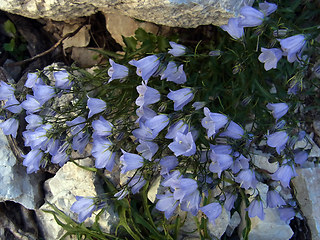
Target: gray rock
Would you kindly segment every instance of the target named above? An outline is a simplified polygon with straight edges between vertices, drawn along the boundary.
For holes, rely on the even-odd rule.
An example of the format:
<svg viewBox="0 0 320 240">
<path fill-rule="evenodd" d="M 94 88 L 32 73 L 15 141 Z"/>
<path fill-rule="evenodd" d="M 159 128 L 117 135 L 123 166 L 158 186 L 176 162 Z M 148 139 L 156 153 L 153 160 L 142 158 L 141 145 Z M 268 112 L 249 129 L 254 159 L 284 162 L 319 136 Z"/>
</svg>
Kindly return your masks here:
<svg viewBox="0 0 320 240">
<path fill-rule="evenodd" d="M 208 24 L 219 25 L 225 24 L 229 18 L 237 15 L 241 6 L 253 4 L 253 0 L 148 0 L 144 1 L 136 0 L 126 0 L 122 1 L 114 0 L 98 0 L 92 1 L 84 0 L 80 1 L 74 0 L 32 0 L 26 1 L 10 0 L 0 1 L 0 9 L 9 12 L 31 18 L 46 18 L 61 21 L 69 20 L 84 16 L 89 16 L 99 11 L 106 13 L 112 13 L 126 15 L 141 20 L 158 24 L 175 27 L 181 27 L 190 28 Z"/>
<path fill-rule="evenodd" d="M 295 146 L 294 147 L 295 149 L 300 148 L 304 149 L 305 150 L 310 150 L 309 157 L 316 157 L 316 158 L 320 157 L 320 149 L 313 140 L 311 136 L 307 135 L 306 134 L 305 138 L 300 141 L 296 142 Z"/>
<path fill-rule="evenodd" d="M 18 162 L 11 149 L 9 145 L 8 141 L 6 137 L 0 129 L 0 173 L 1 171 L 0 180 L 0 202 L 5 201 L 13 201 L 22 205 L 28 209 L 34 209 L 40 206 L 41 203 L 43 202 L 41 190 L 41 182 L 43 178 L 41 174 L 32 174 L 28 175 L 26 171 L 26 167 L 22 166 L 22 164 Z"/>
<path fill-rule="evenodd" d="M 54 177 L 45 182 L 45 188 L 47 192 L 45 199 L 48 202 L 54 205 L 75 221 L 77 221 L 77 214 L 70 211 L 71 205 L 76 201 L 75 196 L 92 197 L 103 193 L 102 186 L 98 181 L 94 173 L 80 168 L 71 162 L 68 162 L 60 169 Z M 52 210 L 47 202 L 36 212 L 36 213 L 43 231 L 48 240 L 59 239 L 65 232 L 56 222 L 51 214 L 43 212 L 42 210 Z M 99 225 L 103 232 L 110 232 L 117 223 L 118 221 L 118 216 L 114 211 L 111 204 L 110 204 L 100 217 Z M 93 163 L 91 159 L 87 158 L 78 162 L 79 164 L 85 166 L 92 166 Z M 94 223 L 96 214 L 94 214 L 84 222 L 86 226 L 90 226 Z"/>
<path fill-rule="evenodd" d="M 215 221 L 215 225 L 214 225 L 208 221 L 207 227 L 208 233 L 212 240 L 213 239 L 220 239 L 226 230 L 229 224 L 230 220 L 230 212 L 225 210 L 224 206 L 220 215 Z"/>
<path fill-rule="evenodd" d="M 63 48 L 65 49 L 71 47 L 87 47 L 90 41 L 90 34 L 89 32 L 91 27 L 90 25 L 86 25 L 80 29 L 78 33 L 77 33 L 73 36 L 64 40 L 63 43 Z M 66 34 L 74 32 L 80 25 L 81 24 L 74 25 L 70 25 L 66 24 L 63 29 L 63 36 L 67 35 Z"/>
<path fill-rule="evenodd" d="M 227 227 L 226 232 L 227 236 L 231 237 L 230 236 L 233 234 L 233 230 L 234 231 L 236 227 L 238 227 L 241 221 L 241 218 L 238 212 L 234 212 L 231 218 L 228 226 Z"/>
<path fill-rule="evenodd" d="M 304 216 L 307 218 L 307 221 L 310 228 L 313 240 L 320 240 L 320 217 L 319 213 L 320 209 L 320 193 L 319 189 L 320 181 L 320 168 L 301 168 L 296 170 L 298 175 L 292 181 L 295 187 L 296 191 L 296 197 L 298 201 Z"/>
<path fill-rule="evenodd" d="M 251 159 L 254 165 L 261 169 L 268 171 L 269 173 L 273 173 L 276 172 L 279 167 L 279 163 L 277 162 L 271 163 L 268 161 L 270 157 L 270 154 L 265 153 L 261 152 L 263 151 L 255 150 L 251 156 Z"/>
</svg>

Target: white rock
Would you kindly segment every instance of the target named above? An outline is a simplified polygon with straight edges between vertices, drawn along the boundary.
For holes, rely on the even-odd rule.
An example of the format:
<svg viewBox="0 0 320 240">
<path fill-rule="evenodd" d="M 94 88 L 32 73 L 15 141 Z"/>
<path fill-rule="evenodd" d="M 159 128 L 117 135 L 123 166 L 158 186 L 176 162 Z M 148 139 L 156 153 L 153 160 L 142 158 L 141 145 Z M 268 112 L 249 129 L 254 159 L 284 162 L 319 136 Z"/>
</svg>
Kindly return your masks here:
<svg viewBox="0 0 320 240">
<path fill-rule="evenodd" d="M 251 159 L 254 165 L 261 169 L 268 171 L 269 173 L 273 173 L 276 172 L 279 167 L 279 163 L 277 162 L 271 163 L 268 161 L 271 155 L 258 150 L 255 150 L 251 156 Z"/>
<path fill-rule="evenodd" d="M 230 212 L 225 210 L 224 206 L 220 215 L 215 221 L 215 225 L 212 224 L 208 221 L 207 227 L 208 233 L 212 240 L 213 239 L 220 239 L 221 237 L 225 232 L 229 224 L 230 220 Z"/>
<path fill-rule="evenodd" d="M 73 36 L 64 40 L 63 43 L 63 48 L 65 49 L 71 47 L 87 47 L 90 41 L 90 36 L 89 32 L 90 28 L 90 25 L 85 25 L 87 26 L 84 26 Z M 66 24 L 63 29 L 63 36 L 67 35 L 66 34 L 74 32 L 80 25 L 70 25 Z"/>
<path fill-rule="evenodd" d="M 227 236 L 231 237 L 230 236 L 233 234 L 233 230 L 234 231 L 236 227 L 238 227 L 241 221 L 241 218 L 238 212 L 234 212 L 227 227 L 226 232 Z"/>
<path fill-rule="evenodd" d="M 102 185 L 99 184 L 94 173 L 80 168 L 71 162 L 68 162 L 58 171 L 54 177 L 45 182 L 45 188 L 47 192 L 46 197 L 46 201 L 54 205 L 77 222 L 77 214 L 70 211 L 71 205 L 76 201 L 75 196 L 91 197 L 96 196 L 102 193 Z M 41 227 L 48 240 L 58 239 L 66 232 L 58 225 L 51 214 L 43 212 L 42 210 L 52 210 L 47 202 L 36 212 Z M 108 207 L 108 210 L 101 215 L 99 223 L 102 231 L 106 232 L 110 232 L 117 222 L 118 218 L 112 207 Z M 93 164 L 91 159 L 87 158 L 78 162 L 80 165 L 89 166 Z M 90 226 L 95 222 L 95 213 L 92 217 L 86 220 L 84 225 Z"/>
<path fill-rule="evenodd" d="M 297 192 L 296 197 L 298 201 L 304 216 L 307 218 L 307 221 L 310 228 L 313 240 L 320 240 L 320 214 L 319 216 L 320 208 L 320 192 L 319 188 L 320 182 L 320 168 L 300 168 L 296 169 L 298 176 L 293 179 L 293 183 Z"/>
<path fill-rule="evenodd" d="M 5 201 L 13 201 L 18 203 L 22 205 L 28 209 L 34 209 L 40 206 L 43 201 L 41 191 L 40 192 L 42 178 L 44 177 L 40 174 L 27 174 L 26 169 L 22 164 L 17 162 L 16 158 L 12 152 L 6 137 L 0 128 L 0 187 L 0 202 Z"/>
<path fill-rule="evenodd" d="M 302 148 L 306 150 L 311 149 L 310 154 L 309 152 L 309 157 L 320 157 L 320 149 L 309 135 L 306 135 L 306 137 L 300 141 L 296 142 L 296 143 L 294 147 L 295 149 L 300 148 Z"/>
<path fill-rule="evenodd" d="M 25 16 L 31 18 L 46 18 L 61 21 L 69 20 L 84 16 L 89 16 L 99 11 L 106 13 L 112 13 L 126 15 L 141 20 L 158 24 L 175 27 L 183 27 L 188 28 L 195 27 L 202 25 L 214 24 L 219 26 L 225 24 L 229 18 L 237 15 L 241 6 L 248 5 L 252 5 L 253 0 L 147 0 L 143 1 L 139 0 L 125 0 L 121 1 L 113 0 L 97 0 L 93 1 L 85 0 L 77 1 L 79 0 L 30 0 L 26 1 L 12 0 L 0 1 L 0 8 L 1 10 Z"/>
</svg>

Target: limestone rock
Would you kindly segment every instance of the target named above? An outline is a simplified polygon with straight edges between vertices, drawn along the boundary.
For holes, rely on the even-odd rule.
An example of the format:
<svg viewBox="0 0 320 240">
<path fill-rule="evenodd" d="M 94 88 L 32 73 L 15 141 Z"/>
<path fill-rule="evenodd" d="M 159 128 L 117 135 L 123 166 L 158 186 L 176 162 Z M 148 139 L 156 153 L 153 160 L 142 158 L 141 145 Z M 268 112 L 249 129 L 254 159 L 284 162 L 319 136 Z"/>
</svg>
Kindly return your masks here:
<svg viewBox="0 0 320 240">
<path fill-rule="evenodd" d="M 305 150 L 310 150 L 309 157 L 320 157 L 320 149 L 309 135 L 306 135 L 306 137 L 300 141 L 296 142 L 295 146 L 294 147 L 295 149 L 300 148 L 304 149 Z"/>
<path fill-rule="evenodd" d="M 229 224 L 230 220 L 230 212 L 225 210 L 224 206 L 220 215 L 215 221 L 215 225 L 211 224 L 208 220 L 208 224 L 207 227 L 208 233 L 212 240 L 213 239 L 220 239 L 226 230 Z"/>
<path fill-rule="evenodd" d="M 89 32 L 90 28 L 90 25 L 87 25 L 83 27 L 73 36 L 64 40 L 63 43 L 63 48 L 65 49 L 71 47 L 85 47 L 89 44 L 90 40 L 90 36 Z M 63 29 L 63 36 L 67 35 L 66 34 L 74 32 L 79 26 L 80 25 L 70 25 L 66 24 Z"/>
<path fill-rule="evenodd" d="M 263 153 L 262 151 L 256 150 L 255 150 L 253 154 L 251 159 L 254 165 L 261 169 L 268 171 L 270 173 L 275 173 L 279 167 L 279 163 L 277 162 L 271 163 L 268 161 L 270 157 L 270 154 Z"/>
<path fill-rule="evenodd" d="M 102 193 L 102 187 L 97 180 L 94 173 L 77 167 L 74 163 L 68 162 L 60 169 L 54 177 L 45 182 L 45 188 L 47 192 L 46 197 L 46 201 L 54 205 L 77 222 L 77 214 L 70 211 L 71 205 L 76 201 L 75 196 L 91 197 Z M 45 236 L 49 239 L 59 239 L 64 234 L 64 230 L 57 224 L 51 214 L 43 212 L 42 210 L 52 210 L 46 202 L 36 213 Z M 102 231 L 107 232 L 111 232 L 118 219 L 117 215 L 112 208 L 111 203 L 106 203 L 110 205 L 105 212 L 101 215 L 99 223 Z M 92 159 L 87 158 L 78 162 L 81 165 L 88 166 L 92 166 Z M 90 226 L 95 222 L 95 213 L 90 218 L 85 221 L 85 225 Z"/>
<path fill-rule="evenodd" d="M 125 15 L 141 20 L 167 26 L 191 28 L 201 25 L 207 25 L 211 24 L 219 26 L 226 23 L 229 17 L 233 17 L 238 14 L 240 7 L 246 5 L 251 5 L 254 0 L 147 0 L 143 1 L 137 0 L 126 0 L 122 1 L 114 0 L 98 0 L 92 1 L 84 0 L 80 1 L 74 0 L 30 0 L 26 1 L 12 0 L 0 1 L 0 9 L 9 12 L 31 18 L 45 18 L 60 21 L 64 21 L 73 19 L 84 16 L 89 16 L 99 11 L 106 13 L 113 13 Z"/>
<path fill-rule="evenodd" d="M 34 209 L 40 206 L 43 201 L 42 199 L 41 186 L 41 182 L 44 177 L 40 174 L 32 174 L 28 175 L 24 166 L 20 163 L 19 163 L 11 150 L 8 142 L 6 137 L 0 129 L 0 186 L 1 184 L 0 193 L 0 201 L 13 201 L 22 205 L 28 209 Z"/>
<path fill-rule="evenodd" d="M 319 214 L 320 208 L 320 193 L 319 189 L 320 179 L 320 168 L 301 168 L 296 170 L 298 175 L 292 181 L 294 185 L 297 192 L 296 196 L 302 211 L 304 215 L 307 219 L 308 224 L 310 228 L 313 240 L 320 240 L 320 218 Z"/>
</svg>

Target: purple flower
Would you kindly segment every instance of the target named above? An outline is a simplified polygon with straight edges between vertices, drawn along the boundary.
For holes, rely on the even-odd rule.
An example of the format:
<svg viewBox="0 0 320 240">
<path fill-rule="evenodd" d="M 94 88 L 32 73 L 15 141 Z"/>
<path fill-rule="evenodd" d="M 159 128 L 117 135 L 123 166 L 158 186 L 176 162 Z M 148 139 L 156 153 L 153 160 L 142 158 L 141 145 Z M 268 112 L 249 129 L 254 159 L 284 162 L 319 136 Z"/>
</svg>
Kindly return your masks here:
<svg viewBox="0 0 320 240">
<path fill-rule="evenodd" d="M 223 30 L 228 32 L 231 37 L 235 39 L 239 39 L 244 35 L 244 31 L 243 27 L 239 26 L 239 23 L 240 19 L 238 18 L 230 18 L 227 25 L 224 25 L 220 26 Z"/>
<path fill-rule="evenodd" d="M 284 164 L 286 165 L 281 166 L 275 173 L 271 174 L 271 178 L 274 180 L 276 180 L 280 181 L 281 185 L 286 188 L 288 187 L 289 188 L 290 181 L 292 177 L 298 176 L 295 170 L 295 167 L 292 165 Z"/>
<path fill-rule="evenodd" d="M 300 151 L 294 154 L 294 160 L 296 164 L 300 164 L 301 165 L 305 163 L 308 158 L 308 153 L 305 151 Z"/>
<path fill-rule="evenodd" d="M 191 89 L 189 88 L 182 88 L 182 89 L 175 91 L 171 91 L 170 89 L 170 93 L 166 96 L 170 99 L 174 101 L 174 111 L 178 111 L 184 109 L 182 108 L 192 100 L 194 95 L 193 94 Z"/>
<path fill-rule="evenodd" d="M 258 182 L 256 179 L 254 170 L 248 169 L 243 169 L 243 171 L 242 169 L 236 178 L 235 176 L 235 181 L 240 184 L 241 187 L 247 190 L 250 188 L 255 188 Z"/>
<path fill-rule="evenodd" d="M 170 171 L 175 168 L 178 164 L 179 163 L 177 158 L 174 156 L 167 156 L 160 159 L 161 170 L 160 174 L 162 175 L 169 174 Z"/>
<path fill-rule="evenodd" d="M 54 87 L 46 85 L 39 84 L 35 84 L 33 88 L 34 97 L 35 97 L 37 101 L 42 105 L 56 95 L 55 92 Z"/>
<path fill-rule="evenodd" d="M 284 221 L 287 224 L 289 224 L 291 220 L 295 217 L 296 214 L 294 209 L 290 207 L 291 208 L 278 208 L 279 216 L 280 214 L 280 219 Z"/>
<path fill-rule="evenodd" d="M 133 170 L 139 168 L 143 166 L 143 158 L 140 156 L 136 154 L 129 153 L 121 149 L 121 150 L 123 154 L 120 158 L 120 161 L 123 165 L 121 169 L 121 173 L 123 174 L 127 172 L 128 171 Z"/>
<path fill-rule="evenodd" d="M 164 195 L 158 195 L 157 193 L 157 199 L 159 199 L 156 205 L 156 209 L 165 213 L 165 217 L 168 219 L 172 216 L 174 212 L 178 205 L 178 201 L 177 201 L 173 198 L 173 194 L 168 191 L 166 191 Z"/>
<path fill-rule="evenodd" d="M 26 100 L 21 103 L 21 105 L 27 112 L 27 114 L 38 112 L 41 110 L 41 105 L 42 105 L 34 96 L 27 94 L 26 96 Z"/>
<path fill-rule="evenodd" d="M 143 122 L 143 123 L 147 120 L 152 118 L 157 115 L 157 113 L 148 107 L 146 106 L 142 106 L 140 107 L 136 110 L 137 117 L 138 116 L 139 118 L 135 121 L 138 123 Z"/>
<path fill-rule="evenodd" d="M 184 55 L 186 51 L 186 47 L 180 44 L 178 44 L 174 42 L 170 41 L 169 43 L 172 48 L 173 49 L 169 49 L 168 53 L 169 53 L 176 57 L 182 56 Z"/>
<path fill-rule="evenodd" d="M 74 212 L 78 214 L 78 220 L 80 223 L 84 222 L 87 218 L 91 217 L 92 213 L 96 210 L 96 207 L 92 198 L 88 197 L 84 197 L 76 196 L 76 199 L 77 201 L 73 203 L 70 209 L 73 213 Z"/>
<path fill-rule="evenodd" d="M 279 119 L 286 114 L 289 108 L 289 106 L 285 103 L 277 103 L 271 104 L 273 103 L 268 103 L 266 106 L 268 109 L 272 111 L 273 117 L 277 120 Z"/>
<path fill-rule="evenodd" d="M 42 160 L 43 153 L 42 151 L 38 149 L 33 149 L 35 150 L 31 150 L 27 155 L 22 155 L 23 159 L 24 157 L 23 164 L 23 165 L 27 167 L 27 173 L 29 174 L 35 172 L 37 172 L 39 169 L 41 158 Z"/>
<path fill-rule="evenodd" d="M 109 81 L 107 82 L 109 83 L 115 79 L 122 79 L 128 76 L 129 69 L 125 66 L 116 63 L 111 59 L 109 59 L 109 62 L 111 66 L 108 70 L 108 74 L 110 77 Z"/>
<path fill-rule="evenodd" d="M 97 136 L 104 137 L 102 136 L 107 136 L 111 135 L 113 126 L 110 122 L 106 120 L 101 116 L 100 115 L 99 120 L 95 120 L 92 122 L 92 126 L 94 130 L 94 135 Z"/>
<path fill-rule="evenodd" d="M 171 81 L 176 83 L 178 84 L 182 84 L 186 82 L 186 75 L 184 71 L 183 70 L 183 65 L 180 65 L 178 68 L 177 65 L 172 61 L 170 61 L 167 66 L 165 70 L 161 75 L 161 80 L 167 78 L 167 81 Z"/>
<path fill-rule="evenodd" d="M 136 60 L 132 60 L 128 63 L 133 66 L 137 67 L 137 75 L 142 77 L 142 78 L 146 83 L 150 77 L 158 70 L 160 63 L 160 62 L 159 58 L 155 55 L 150 55 L 152 56 L 148 56 L 137 61 Z"/>
<path fill-rule="evenodd" d="M 193 179 L 187 178 L 180 178 L 176 182 L 175 181 L 171 187 L 175 189 L 174 190 L 173 196 L 175 200 L 183 201 L 183 200 L 191 194 L 195 192 L 198 188 L 197 182 Z"/>
<path fill-rule="evenodd" d="M 89 142 L 90 135 L 86 132 L 85 131 L 81 131 L 73 137 L 73 141 L 72 146 L 73 150 L 78 151 L 79 151 L 80 154 L 83 154 L 85 149 L 85 148 Z"/>
<path fill-rule="evenodd" d="M 115 194 L 114 193 L 114 197 L 118 198 L 116 199 L 119 200 L 120 200 L 127 196 L 129 194 L 128 190 L 124 189 L 122 189 L 122 190 L 118 192 Z"/>
<path fill-rule="evenodd" d="M 224 208 L 228 211 L 231 211 L 232 208 L 234 208 L 234 202 L 236 201 L 237 197 L 237 195 L 236 194 L 226 193 L 225 196 L 224 204 Z"/>
<path fill-rule="evenodd" d="M 277 67 L 277 62 L 281 59 L 282 55 L 282 51 L 280 49 L 276 48 L 267 49 L 262 47 L 261 48 L 261 52 L 263 52 L 259 55 L 258 60 L 262 63 L 264 63 L 264 67 L 266 71 L 269 71 L 271 69 L 276 69 Z"/>
<path fill-rule="evenodd" d="M 227 117 L 225 115 L 217 113 L 213 113 L 206 107 L 205 106 L 204 111 L 205 116 L 202 120 L 201 123 L 204 128 L 207 129 L 207 133 L 208 137 L 210 137 L 214 135 L 217 131 L 225 125 L 228 121 Z"/>
<path fill-rule="evenodd" d="M 172 192 L 179 183 L 182 178 L 182 177 L 181 173 L 177 170 L 175 171 L 174 171 L 165 176 L 164 175 L 164 179 L 161 184 L 161 185 L 165 187 L 170 187 L 172 190 Z"/>
<path fill-rule="evenodd" d="M 248 216 L 251 218 L 256 217 L 254 216 L 258 216 L 261 220 L 264 220 L 264 215 L 263 204 L 261 200 L 253 200 L 250 204 L 248 208 L 246 209 L 248 212 Z"/>
<path fill-rule="evenodd" d="M 264 3 L 259 3 L 259 7 L 261 12 L 263 12 L 265 16 L 267 16 L 276 11 L 277 9 L 277 5 L 272 3 L 269 3 L 265 1 Z"/>
<path fill-rule="evenodd" d="M 231 168 L 231 169 L 234 174 L 238 173 L 241 169 L 248 169 L 249 167 L 249 159 L 248 159 L 241 154 L 235 161 L 234 159 L 234 161 L 230 168 Z"/>
<path fill-rule="evenodd" d="M 210 222 L 214 225 L 215 225 L 215 219 L 219 217 L 222 211 L 222 208 L 220 204 L 216 202 L 214 202 L 200 208 L 200 209 L 208 218 Z"/>
<path fill-rule="evenodd" d="M 252 7 L 248 6 L 243 6 L 240 10 L 240 14 L 242 17 L 241 19 L 240 17 L 239 26 L 242 27 L 253 27 L 261 25 L 265 17 L 263 13 L 256 9 Z"/>
<path fill-rule="evenodd" d="M 130 181 L 128 185 L 130 188 L 131 186 L 131 192 L 134 194 L 138 193 L 143 186 L 145 185 L 146 181 L 141 175 L 135 175 Z"/>
<path fill-rule="evenodd" d="M 140 141 L 140 143 L 137 147 L 136 149 L 141 155 L 141 156 L 150 161 L 154 155 L 158 150 L 159 148 L 157 144 L 153 142 L 145 141 Z"/>
<path fill-rule="evenodd" d="M 228 126 L 226 130 L 227 131 L 222 132 L 219 136 L 228 137 L 235 139 L 241 139 L 244 133 L 244 132 L 243 128 L 239 125 L 232 121 L 231 121 Z"/>
<path fill-rule="evenodd" d="M 218 153 L 213 150 L 210 154 L 210 158 L 212 161 L 212 162 L 209 167 L 209 170 L 214 173 L 218 173 L 218 177 L 220 178 L 222 171 L 226 170 L 227 169 L 231 166 L 233 162 L 233 158 L 229 155 L 224 153 Z"/>
<path fill-rule="evenodd" d="M 115 152 L 114 154 L 110 148 L 111 148 L 113 144 L 110 140 L 102 137 L 94 137 L 93 139 L 92 156 L 96 159 L 95 163 L 95 167 L 100 169 L 103 168 L 111 172 L 113 169 L 115 162 L 114 160 L 115 156 Z"/>
<path fill-rule="evenodd" d="M 32 150 L 33 149 L 37 149 L 41 148 L 43 150 L 45 149 L 46 143 L 48 139 L 47 135 L 46 137 L 47 131 L 53 126 L 49 125 L 43 125 L 43 126 L 36 128 L 34 131 L 32 130 L 25 131 L 22 133 L 24 138 L 25 138 L 25 146 L 30 146 Z"/>
<path fill-rule="evenodd" d="M 169 124 L 169 119 L 166 115 L 162 114 L 160 115 L 158 115 L 150 119 L 149 119 L 145 122 L 145 126 L 152 130 L 153 134 L 153 135 L 157 136 L 156 135 Z"/>
<path fill-rule="evenodd" d="M 42 125 L 43 121 L 43 118 L 41 116 L 34 114 L 30 114 L 25 117 L 25 119 L 28 124 L 26 127 L 26 129 L 31 130 L 29 129 L 34 129 Z"/>
<path fill-rule="evenodd" d="M 27 75 L 27 79 L 24 86 L 28 88 L 32 88 L 36 85 L 34 84 L 44 84 L 43 80 L 42 79 L 38 77 L 36 73 L 28 73 Z"/>
<path fill-rule="evenodd" d="M 73 82 L 69 80 L 69 73 L 65 70 L 61 70 L 63 71 L 58 71 L 53 73 L 53 75 L 55 79 L 55 86 L 60 89 L 64 89 L 66 90 L 71 89 L 71 87 L 73 84 Z"/>
<path fill-rule="evenodd" d="M 283 205 L 286 205 L 286 203 L 277 191 L 273 190 L 269 190 L 267 193 L 267 204 L 269 208 L 274 208 L 279 207 Z"/>
<path fill-rule="evenodd" d="M 74 135 L 78 134 L 85 126 L 86 119 L 84 117 L 80 116 L 78 117 L 77 117 L 71 121 L 66 121 L 67 126 L 71 127 L 71 134 Z"/>
<path fill-rule="evenodd" d="M 177 132 L 176 136 L 173 142 L 168 145 L 169 149 L 173 151 L 176 157 L 181 155 L 186 156 L 190 156 L 196 153 L 196 146 L 192 136 L 191 132 L 186 133 L 188 134 L 182 134 L 184 133 Z"/>
<path fill-rule="evenodd" d="M 149 128 L 142 122 L 140 122 L 140 128 L 133 130 L 132 133 L 137 139 L 147 141 L 152 140 L 156 137 L 158 133 L 154 132 Z"/>
<path fill-rule="evenodd" d="M 13 113 L 20 113 L 23 109 L 20 104 L 20 102 L 16 99 L 14 95 L 12 97 L 7 100 L 4 106 L 4 108 L 8 110 Z"/>
<path fill-rule="evenodd" d="M 92 98 L 88 97 L 87 104 L 89 111 L 88 118 L 92 117 L 92 116 L 105 110 L 106 108 L 106 104 L 103 100 L 95 98 Z"/>
<path fill-rule="evenodd" d="M 268 140 L 267 141 L 267 145 L 271 147 L 275 147 L 278 154 L 284 149 L 287 141 L 288 141 L 289 137 L 285 131 L 279 131 L 267 136 Z"/>
<path fill-rule="evenodd" d="M 169 127 L 168 132 L 165 137 L 165 138 L 170 139 L 174 139 L 176 136 L 177 132 L 184 133 L 182 134 L 187 134 L 188 130 L 188 128 L 187 124 L 186 124 L 181 120 L 179 120 L 179 121 Z"/>
<path fill-rule="evenodd" d="M 5 81 L 0 81 L 0 100 L 6 100 L 10 98 L 14 97 L 14 93 L 15 89 L 10 85 L 4 82 Z"/>
<path fill-rule="evenodd" d="M 5 135 L 10 135 L 14 138 L 16 138 L 17 132 L 19 125 L 19 121 L 17 119 L 13 118 L 9 118 L 4 122 L 0 123 L 0 127 Z"/>
<path fill-rule="evenodd" d="M 206 103 L 204 102 L 194 102 L 192 105 L 193 108 L 194 106 L 195 110 L 198 110 L 204 107 Z"/>
<path fill-rule="evenodd" d="M 283 39 L 278 39 L 278 40 L 280 43 L 282 49 L 287 57 L 287 60 L 291 63 L 297 60 L 297 54 L 300 54 L 306 42 L 305 36 L 301 34 L 297 35 L 296 35 Z"/>
<path fill-rule="evenodd" d="M 138 94 L 139 92 L 139 97 L 137 98 L 135 103 L 136 103 L 137 106 L 145 106 L 158 102 L 160 99 L 160 94 L 158 90 L 152 88 L 147 86 L 144 82 L 141 83 L 143 84 L 136 87 Z"/>
<path fill-rule="evenodd" d="M 69 157 L 69 156 L 66 151 L 70 146 L 67 142 L 65 142 L 59 147 L 57 153 L 52 156 L 51 161 L 52 163 L 57 164 L 61 167 L 68 161 Z"/>
<path fill-rule="evenodd" d="M 186 197 L 181 201 L 180 206 L 182 211 L 186 211 L 190 212 L 193 216 L 196 216 L 198 212 L 199 208 L 200 200 L 200 194 L 198 190 L 197 189 L 194 191 Z"/>
</svg>

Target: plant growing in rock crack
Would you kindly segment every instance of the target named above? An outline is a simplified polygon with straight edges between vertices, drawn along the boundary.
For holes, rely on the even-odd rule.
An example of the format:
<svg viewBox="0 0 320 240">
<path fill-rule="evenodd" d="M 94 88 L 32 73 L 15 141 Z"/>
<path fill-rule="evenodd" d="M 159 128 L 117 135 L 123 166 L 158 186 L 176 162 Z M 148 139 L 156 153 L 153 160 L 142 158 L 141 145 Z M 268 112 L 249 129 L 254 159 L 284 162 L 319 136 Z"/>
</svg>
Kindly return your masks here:
<svg viewBox="0 0 320 240">
<path fill-rule="evenodd" d="M 67 230 L 67 234 L 94 239 L 114 239 L 129 235 L 135 239 L 176 239 L 186 218 L 185 213 L 194 216 L 201 239 L 209 238 L 208 224 L 213 224 L 223 211 L 234 212 L 245 212 L 247 224 L 242 233 L 246 239 L 250 228 L 250 218 L 257 216 L 263 221 L 265 208 L 279 208 L 281 219 L 288 221 L 295 216 L 296 205 L 292 197 L 284 197 L 281 190 L 289 188 L 291 179 L 297 175 L 295 169 L 297 165 L 302 165 L 308 160 L 308 151 L 296 148 L 296 142 L 305 139 L 306 133 L 301 129 L 304 124 L 296 112 L 305 97 L 305 88 L 313 84 L 304 78 L 314 66 L 314 50 L 319 48 L 319 43 L 313 40 L 319 33 L 318 27 L 288 26 L 279 19 L 281 12 L 274 3 L 263 2 L 256 8 L 245 6 L 240 11 L 241 17 L 231 19 L 220 31 L 216 41 L 206 45 L 200 43 L 193 49 L 137 29 L 135 37 L 123 38 L 126 45 L 124 56 L 104 51 L 105 57 L 112 56 L 107 64 L 87 71 L 76 67 L 65 68 L 49 67 L 37 73 L 29 73 L 23 93 L 16 93 L 14 86 L 1 82 L 0 89 L 0 100 L 4 101 L 2 112 L 6 119 L 0 126 L 6 135 L 16 137 L 20 114 L 25 114 L 26 128 L 22 133 L 25 145 L 31 149 L 25 154 L 23 163 L 29 173 L 37 172 L 43 166 L 52 163 L 62 166 L 68 161 L 78 162 L 71 155 L 72 150 L 84 155 L 88 145 L 93 146 L 90 153 L 95 160 L 95 167 L 86 169 L 95 172 L 106 181 L 106 193 L 100 196 L 78 196 L 70 209 L 79 214 L 78 225 L 55 208 L 52 212 L 58 223 Z M 82 222 L 96 211 L 105 207 L 104 201 L 113 200 L 119 213 L 120 222 L 114 235 L 102 233 L 97 224 L 90 230 L 82 226 Z M 255 161 L 256 150 L 269 154 L 269 160 L 277 168 L 273 170 Z M 114 173 L 119 170 L 124 179 L 120 187 L 112 185 L 110 179 L 104 176 L 103 171 Z M 155 202 L 151 202 L 147 196 L 157 177 L 161 179 Z M 268 187 L 267 193 L 262 193 L 261 184 Z"/>
</svg>

